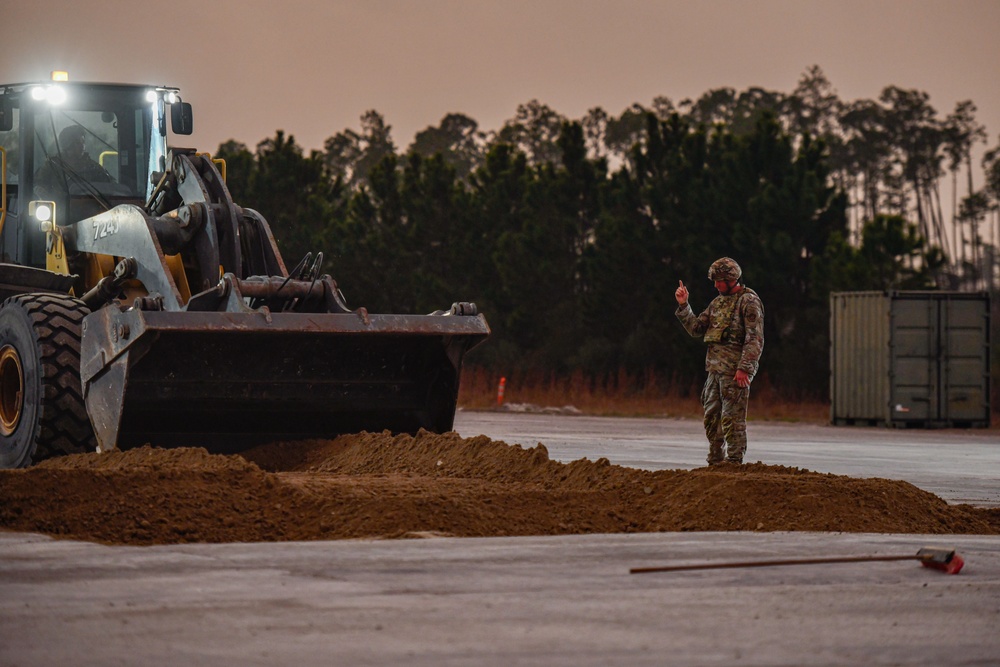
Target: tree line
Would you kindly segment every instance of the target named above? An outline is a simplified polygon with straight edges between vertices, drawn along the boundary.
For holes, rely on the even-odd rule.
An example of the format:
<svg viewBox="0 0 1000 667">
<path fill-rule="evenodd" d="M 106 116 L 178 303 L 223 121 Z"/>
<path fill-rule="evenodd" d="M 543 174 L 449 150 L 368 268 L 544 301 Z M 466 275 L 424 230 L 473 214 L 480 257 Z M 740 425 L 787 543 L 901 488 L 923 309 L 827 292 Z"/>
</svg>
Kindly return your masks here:
<svg viewBox="0 0 1000 667">
<path fill-rule="evenodd" d="M 835 289 L 928 289 L 982 284 L 996 239 L 982 236 L 1000 196 L 1000 150 L 987 151 L 987 181 L 976 191 L 971 182 L 971 150 L 985 133 L 975 122 L 971 101 L 941 120 L 922 93 L 887 88 L 878 102 L 841 103 L 818 68 L 811 68 L 792 94 L 721 89 L 677 105 L 658 97 L 649 108 L 635 105 L 615 118 L 596 108 L 581 119 L 568 119 L 535 100 L 524 105 L 496 132 L 484 133 L 470 117 L 454 113 L 418 134 L 405 152 L 396 148 L 384 118 L 373 110 L 363 116 L 360 131 L 345 129 L 308 154 L 281 130 L 251 149 L 233 140 L 221 145 L 217 156 L 228 160 L 228 183 L 236 201 L 266 215 L 288 264 L 318 250 L 351 304 L 377 312 L 431 312 L 457 301 L 475 301 L 490 323 L 494 335 L 467 360 L 505 374 L 529 370 L 561 375 L 579 372 L 596 382 L 624 375 L 637 387 L 653 376 L 683 387 L 695 386 L 702 377 L 704 346 L 686 336 L 675 319 L 673 291 L 681 279 L 688 285 L 696 309 L 714 296 L 706 269 L 715 258 L 728 255 L 742 264 L 745 280 L 764 300 L 766 349 L 762 372 L 780 389 L 822 397 L 828 389 L 828 294 Z M 952 178 L 969 171 L 968 193 L 954 206 L 953 229 L 944 224 L 939 184 L 946 159 Z"/>
</svg>

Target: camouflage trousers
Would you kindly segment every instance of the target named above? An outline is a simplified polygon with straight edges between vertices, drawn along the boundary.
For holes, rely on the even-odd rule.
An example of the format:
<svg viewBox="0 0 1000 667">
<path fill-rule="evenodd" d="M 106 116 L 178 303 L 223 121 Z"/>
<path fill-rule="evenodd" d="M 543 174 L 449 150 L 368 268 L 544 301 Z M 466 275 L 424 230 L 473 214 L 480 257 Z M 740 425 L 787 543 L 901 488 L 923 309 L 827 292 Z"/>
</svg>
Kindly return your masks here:
<svg viewBox="0 0 1000 667">
<path fill-rule="evenodd" d="M 742 463 L 747 446 L 746 419 L 750 389 L 739 387 L 732 375 L 709 372 L 701 397 L 704 413 L 704 424 L 707 438 L 710 446 L 707 460 L 710 465 L 720 463 L 724 460 L 735 463 Z"/>
</svg>

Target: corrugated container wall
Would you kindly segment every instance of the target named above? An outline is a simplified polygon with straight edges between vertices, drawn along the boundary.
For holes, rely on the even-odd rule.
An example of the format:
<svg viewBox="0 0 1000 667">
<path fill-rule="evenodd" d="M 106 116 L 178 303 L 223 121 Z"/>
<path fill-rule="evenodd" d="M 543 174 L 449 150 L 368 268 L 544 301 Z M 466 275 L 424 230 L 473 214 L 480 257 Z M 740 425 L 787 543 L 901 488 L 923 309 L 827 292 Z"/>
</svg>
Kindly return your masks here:
<svg viewBox="0 0 1000 667">
<path fill-rule="evenodd" d="M 990 419 L 989 299 L 986 293 L 911 291 L 866 292 L 839 292 L 831 294 L 831 421 L 835 424 L 860 424 L 905 427 L 988 427 Z"/>
</svg>

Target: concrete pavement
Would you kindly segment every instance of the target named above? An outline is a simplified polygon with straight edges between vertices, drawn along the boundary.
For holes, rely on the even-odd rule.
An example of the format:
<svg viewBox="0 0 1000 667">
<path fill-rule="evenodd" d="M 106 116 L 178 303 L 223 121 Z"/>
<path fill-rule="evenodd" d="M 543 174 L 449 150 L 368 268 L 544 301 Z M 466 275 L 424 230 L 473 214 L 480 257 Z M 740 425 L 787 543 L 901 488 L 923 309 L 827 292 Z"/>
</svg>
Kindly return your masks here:
<svg viewBox="0 0 1000 667">
<path fill-rule="evenodd" d="M 946 536 L 813 533 L 683 533 L 511 538 L 112 547 L 25 534 L 0 533 L 0 667 L 50 665 L 930 665 L 1000 665 L 1000 536 Z M 899 431 L 752 422 L 750 459 L 829 472 L 905 479 L 951 500 L 996 505 L 1000 448 L 995 432 Z M 464 437 L 480 434 L 530 447 L 541 440 L 557 460 L 607 457 L 614 463 L 651 468 L 691 468 L 701 466 L 705 450 L 696 420 L 632 420 L 461 412 L 455 426 Z M 922 568 L 916 561 L 828 564 L 631 575 L 630 567 L 785 558 L 914 554 L 921 546 L 954 546 L 968 563 L 959 576 Z"/>
<path fill-rule="evenodd" d="M 0 532 L 0 665 L 735 665 L 989 665 L 1000 660 L 1000 537 L 939 537 L 896 535 L 713 533 L 255 544 L 113 547 Z M 729 560 L 875 555 L 911 555 L 926 544 L 956 546 L 968 563 L 961 574 L 949 575 L 922 567 L 915 561 L 810 565 L 629 575 L 630 567 Z"/>
</svg>

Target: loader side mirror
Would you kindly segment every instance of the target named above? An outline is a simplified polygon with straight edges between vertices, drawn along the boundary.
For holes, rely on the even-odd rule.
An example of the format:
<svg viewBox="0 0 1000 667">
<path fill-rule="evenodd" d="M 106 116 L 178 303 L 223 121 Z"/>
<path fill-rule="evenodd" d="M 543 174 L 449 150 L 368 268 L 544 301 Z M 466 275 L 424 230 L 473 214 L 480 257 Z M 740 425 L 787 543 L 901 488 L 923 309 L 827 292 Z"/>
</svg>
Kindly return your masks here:
<svg viewBox="0 0 1000 667">
<path fill-rule="evenodd" d="M 174 134 L 183 135 L 190 135 L 193 131 L 193 115 L 191 103 L 177 102 L 170 105 L 171 123 L 171 128 Z"/>
<path fill-rule="evenodd" d="M 0 98 L 0 131 L 5 132 L 12 130 L 13 126 L 13 110 L 9 97 L 4 96 Z"/>
</svg>

